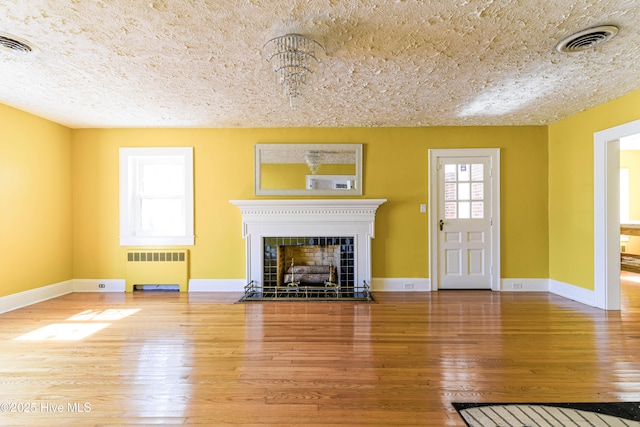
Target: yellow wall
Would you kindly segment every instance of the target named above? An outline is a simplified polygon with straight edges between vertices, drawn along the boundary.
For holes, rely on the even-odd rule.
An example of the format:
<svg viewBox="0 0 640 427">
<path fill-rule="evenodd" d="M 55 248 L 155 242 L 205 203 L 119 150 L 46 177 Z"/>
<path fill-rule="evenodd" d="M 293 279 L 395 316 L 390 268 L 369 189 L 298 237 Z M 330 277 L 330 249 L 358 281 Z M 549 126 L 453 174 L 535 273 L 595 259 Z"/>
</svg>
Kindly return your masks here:
<svg viewBox="0 0 640 427">
<path fill-rule="evenodd" d="M 65 127 L 9 107 L 0 104 L 0 266 L 0 297 L 72 279 L 72 264 L 71 157 L 70 130 Z"/>
<path fill-rule="evenodd" d="M 74 130 L 72 136 L 73 166 L 74 278 L 124 278 L 124 249 L 118 245 L 118 148 L 140 146 L 193 146 L 195 167 L 196 246 L 191 249 L 191 277 L 210 279 L 245 278 L 245 244 L 241 236 L 241 214 L 229 199 L 254 199 L 254 144 L 279 142 L 312 143 L 362 143 L 364 147 L 364 197 L 389 199 L 378 211 L 375 238 L 372 243 L 372 275 L 379 278 L 428 277 L 427 215 L 419 213 L 419 204 L 427 202 L 427 149 L 435 148 L 500 147 L 502 163 L 502 277 L 548 278 L 547 197 L 547 127 L 436 127 L 432 128 L 328 128 L 242 129 L 104 129 Z"/>
<path fill-rule="evenodd" d="M 640 90 L 546 127 L 335 128 L 245 129 L 121 129 L 73 130 L 0 104 L 0 183 L 0 236 L 0 256 L 4 267 L 0 272 L 0 297 L 73 278 L 124 278 L 124 250 L 118 245 L 118 147 L 123 146 L 195 146 L 196 224 L 196 245 L 192 250 L 192 278 L 244 278 L 244 243 L 240 236 L 240 212 L 227 200 L 253 197 L 253 147 L 255 143 L 294 142 L 364 143 L 364 197 L 389 199 L 379 210 L 376 237 L 373 242 L 373 277 L 428 277 L 426 214 L 419 214 L 418 205 L 427 202 L 427 152 L 428 148 L 500 147 L 502 160 L 502 273 L 503 278 L 549 278 L 593 290 L 593 133 L 640 118 Z"/>
<path fill-rule="evenodd" d="M 594 133 L 603 130 L 636 120 L 640 118 L 640 90 L 619 98 L 549 126 L 549 273 L 551 279 L 590 289 L 594 288 L 594 159 Z"/>
<path fill-rule="evenodd" d="M 118 243 L 118 146 L 195 146 L 196 189 L 196 245 L 192 251 L 192 278 L 242 278 L 244 274 L 244 243 L 240 236 L 240 213 L 228 200 L 253 197 L 253 147 L 255 143 L 290 142 L 339 142 L 364 144 L 364 197 L 389 199 L 380 209 L 373 247 L 373 277 L 428 277 L 426 214 L 419 214 L 418 205 L 427 201 L 427 152 L 428 148 L 500 147 L 502 159 L 502 277 L 547 277 L 593 290 L 593 133 L 640 118 L 640 90 L 546 127 L 343 128 L 239 129 L 128 129 L 72 130 L 12 108 L 0 105 L 0 125 L 3 131 L 0 141 L 0 202 L 3 208 L 0 212 L 0 258 L 5 266 L 0 273 L 2 296 L 74 278 L 124 278 L 123 250 Z"/>
</svg>

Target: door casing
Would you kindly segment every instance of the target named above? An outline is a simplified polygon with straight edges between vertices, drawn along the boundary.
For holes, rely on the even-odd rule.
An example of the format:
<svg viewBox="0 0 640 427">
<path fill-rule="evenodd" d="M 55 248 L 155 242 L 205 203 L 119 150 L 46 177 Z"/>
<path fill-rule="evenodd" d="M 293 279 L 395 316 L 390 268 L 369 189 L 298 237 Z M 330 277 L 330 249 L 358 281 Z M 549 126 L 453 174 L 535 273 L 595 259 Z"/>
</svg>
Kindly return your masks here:
<svg viewBox="0 0 640 427">
<path fill-rule="evenodd" d="M 619 139 L 628 136 L 640 133 L 640 119 L 594 133 L 594 297 L 593 306 L 607 310 L 620 310 L 621 306 L 620 281 L 620 260 L 619 249 L 620 223 L 619 200 Z"/>
<path fill-rule="evenodd" d="M 428 170 L 429 214 L 428 218 L 429 254 L 430 286 L 432 291 L 437 291 L 439 286 L 438 270 L 440 251 L 438 240 L 438 190 L 437 167 L 439 159 L 451 157 L 491 157 L 491 193 L 490 206 L 492 225 L 490 232 L 491 238 L 490 252 L 491 260 L 491 291 L 501 291 L 500 277 L 500 152 L 498 148 L 478 148 L 476 149 L 429 149 L 428 154 Z"/>
</svg>

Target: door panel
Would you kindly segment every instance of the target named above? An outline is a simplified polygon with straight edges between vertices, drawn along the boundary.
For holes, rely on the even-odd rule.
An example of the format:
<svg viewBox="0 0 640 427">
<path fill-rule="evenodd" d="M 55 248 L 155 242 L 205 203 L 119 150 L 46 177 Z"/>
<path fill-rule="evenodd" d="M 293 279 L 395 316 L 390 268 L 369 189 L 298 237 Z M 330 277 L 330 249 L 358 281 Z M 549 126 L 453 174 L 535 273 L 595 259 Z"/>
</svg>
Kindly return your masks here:
<svg viewBox="0 0 640 427">
<path fill-rule="evenodd" d="M 485 250 L 475 250 L 471 249 L 473 250 L 469 250 L 469 275 L 482 276 L 485 274 L 484 263 L 484 256 Z"/>
<path fill-rule="evenodd" d="M 480 243 L 484 242 L 484 237 L 485 233 L 483 232 L 469 232 L 468 235 L 468 240 L 471 242 L 480 242 Z"/>
<path fill-rule="evenodd" d="M 445 264 L 446 262 L 445 268 L 446 274 L 451 276 L 454 275 L 458 276 L 462 274 L 461 255 L 461 251 L 457 249 L 453 250 L 445 250 Z"/>
<path fill-rule="evenodd" d="M 459 243 L 461 242 L 461 233 L 459 232 L 445 232 L 444 235 L 446 242 L 450 242 Z"/>
</svg>

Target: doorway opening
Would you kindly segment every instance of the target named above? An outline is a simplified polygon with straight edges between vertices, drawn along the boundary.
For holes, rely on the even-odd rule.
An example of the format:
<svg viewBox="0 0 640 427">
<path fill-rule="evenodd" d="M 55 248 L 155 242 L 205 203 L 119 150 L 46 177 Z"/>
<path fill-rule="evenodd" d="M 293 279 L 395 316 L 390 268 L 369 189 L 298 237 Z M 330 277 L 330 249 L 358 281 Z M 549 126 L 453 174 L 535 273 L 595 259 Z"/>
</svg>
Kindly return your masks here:
<svg viewBox="0 0 640 427">
<path fill-rule="evenodd" d="M 629 123 L 598 132 L 594 134 L 594 289 L 594 306 L 607 310 L 620 310 L 621 304 L 620 269 L 620 140 L 640 133 L 640 120 Z"/>
</svg>

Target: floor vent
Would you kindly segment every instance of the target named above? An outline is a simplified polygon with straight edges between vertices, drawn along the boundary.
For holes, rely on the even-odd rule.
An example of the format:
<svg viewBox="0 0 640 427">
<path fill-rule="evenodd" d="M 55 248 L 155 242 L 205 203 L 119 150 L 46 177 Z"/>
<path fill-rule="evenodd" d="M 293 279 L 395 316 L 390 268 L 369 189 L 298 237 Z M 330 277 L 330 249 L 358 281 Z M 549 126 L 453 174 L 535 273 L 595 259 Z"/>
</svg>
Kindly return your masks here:
<svg viewBox="0 0 640 427">
<path fill-rule="evenodd" d="M 179 291 L 180 289 L 178 284 L 172 285 L 159 285 L 148 284 L 144 285 L 133 285 L 134 291 Z"/>
</svg>

